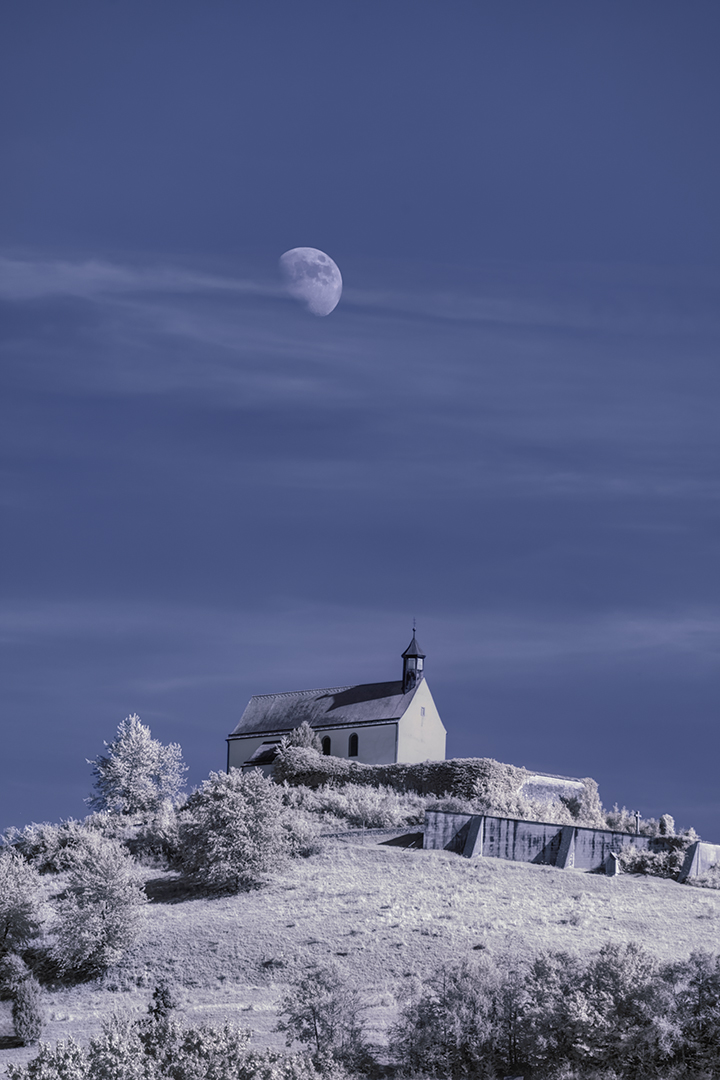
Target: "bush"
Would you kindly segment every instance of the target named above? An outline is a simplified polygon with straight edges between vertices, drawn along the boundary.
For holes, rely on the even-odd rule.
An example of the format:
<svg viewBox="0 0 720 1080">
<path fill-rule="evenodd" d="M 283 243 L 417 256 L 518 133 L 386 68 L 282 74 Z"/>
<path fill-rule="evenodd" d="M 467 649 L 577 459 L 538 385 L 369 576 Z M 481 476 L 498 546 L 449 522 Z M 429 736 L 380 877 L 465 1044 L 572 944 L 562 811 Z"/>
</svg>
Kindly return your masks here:
<svg viewBox="0 0 720 1080">
<path fill-rule="evenodd" d="M 409 1075 L 497 1077 L 522 1074 L 546 1078 L 632 1077 L 636 1080 L 663 1077 L 689 1080 L 716 1074 L 697 1067 L 716 1062 L 720 1039 L 717 1004 L 720 981 L 718 960 L 662 967 L 636 945 L 608 945 L 586 960 L 560 953 L 541 954 L 530 964 L 463 963 L 444 967 L 409 994 L 390 1039 L 399 1069 Z"/>
<path fill-rule="evenodd" d="M 297 1041 L 309 1047 L 316 1065 L 334 1059 L 353 1069 L 367 1067 L 370 1059 L 367 1045 L 364 1039 L 360 1019 L 362 1009 L 358 992 L 350 986 L 336 968 L 318 966 L 311 969 L 293 984 L 280 1004 L 278 1030 L 285 1032 L 288 1046 Z"/>
<path fill-rule="evenodd" d="M 499 1000 L 502 983 L 502 974 L 489 963 L 464 963 L 442 967 L 423 983 L 412 988 L 401 1009 L 400 1020 L 391 1030 L 390 1041 L 398 1066 L 410 1075 L 422 1074 L 454 1077 L 493 1075 L 499 1037 Z"/>
<path fill-rule="evenodd" d="M 442 761 L 427 761 L 415 764 L 368 765 L 331 756 L 323 755 L 312 749 L 288 746 L 280 750 L 274 766 L 274 776 L 277 781 L 317 788 L 329 783 L 353 783 L 376 787 L 385 785 L 402 792 L 412 791 L 422 795 L 434 795 L 440 797 L 448 794 L 471 799 L 493 796 L 499 792 L 508 796 L 515 793 L 529 773 L 525 770 L 486 759 L 471 758 Z"/>
<path fill-rule="evenodd" d="M 694 842 L 695 836 L 693 832 L 692 836 L 688 835 L 658 837 L 652 841 L 649 849 L 641 849 L 630 846 L 624 847 L 617 853 L 621 867 L 626 873 L 649 875 L 678 880 L 684 863 L 686 850 Z"/>
<path fill-rule="evenodd" d="M 519 794 L 522 784 L 532 775 L 528 770 L 482 758 L 455 759 L 408 764 L 369 765 L 325 755 L 306 747 L 282 746 L 276 759 L 272 776 L 279 784 L 302 785 L 316 790 L 328 785 L 339 786 L 351 784 L 377 788 L 384 787 L 400 792 L 440 798 L 453 797 L 471 802 L 474 812 L 502 816 L 521 817 L 528 816 L 532 819 L 584 824 L 593 827 L 605 827 L 595 781 L 587 778 L 581 795 L 563 801 L 561 805 L 535 800 L 525 800 Z"/>
<path fill-rule="evenodd" d="M 40 934 L 42 922 L 39 894 L 40 884 L 37 872 L 23 861 L 19 854 L 13 851 L 1 851 L 0 856 L 0 957 L 9 952 L 20 950 Z"/>
<path fill-rule="evenodd" d="M 421 824 L 424 817 L 426 799 L 412 792 L 400 793 L 388 787 L 370 787 L 350 783 L 342 786 L 328 784 L 315 791 L 305 787 L 292 788 L 284 784 L 283 797 L 286 805 L 301 813 L 322 815 L 334 823 L 340 824 L 344 822 L 352 827 L 379 828 L 390 828 Z"/>
<path fill-rule="evenodd" d="M 714 889 L 716 890 L 720 889 L 720 864 L 713 864 L 703 876 L 694 878 L 688 878 L 685 883 L 694 887 Z"/>
<path fill-rule="evenodd" d="M 258 885 L 288 858 L 307 849 L 310 830 L 307 821 L 301 820 L 285 807 L 281 789 L 257 770 L 245 773 L 233 768 L 230 773 L 214 773 L 191 795 L 183 809 L 184 823 L 181 828 L 180 866 L 188 876 L 211 888 L 236 891 Z"/>
<path fill-rule="evenodd" d="M 42 1004 L 42 994 L 40 986 L 32 975 L 28 975 L 16 984 L 13 994 L 12 1017 L 16 1035 L 23 1045 L 31 1045 L 38 1042 L 44 1025 L 44 1010 Z"/>
<path fill-rule="evenodd" d="M 53 1049 L 48 1044 L 42 1044 L 36 1057 L 26 1065 L 7 1064 L 7 1075 L 10 1080 L 85 1080 L 89 1079 L 87 1051 L 72 1039 L 57 1043 Z"/>
<path fill-rule="evenodd" d="M 131 831 L 105 814 L 96 813 L 88 816 L 84 821 L 68 819 L 59 824 L 33 823 L 21 830 L 9 828 L 5 835 L 6 844 L 17 852 L 41 874 L 62 872 L 70 867 L 78 852 L 83 849 L 92 850 L 97 834 L 125 840 Z"/>
<path fill-rule="evenodd" d="M 181 747 L 177 744 L 164 745 L 151 737 L 150 728 L 142 724 L 137 714 L 131 714 L 119 725 L 115 739 L 107 746 L 107 753 L 88 763 L 94 765 L 95 793 L 86 800 L 92 808 L 125 815 L 145 815 L 157 813 L 164 801 L 179 802 L 187 768 L 183 765 Z"/>
<path fill-rule="evenodd" d="M 12 1001 L 16 990 L 20 983 L 30 975 L 29 969 L 21 957 L 13 953 L 7 953 L 0 957 L 0 1001 Z"/>
<path fill-rule="evenodd" d="M 72 971 L 81 974 L 96 974 L 119 960 L 137 941 L 143 927 L 146 898 L 134 862 L 117 841 L 110 840 L 97 835 L 91 843 L 74 853 L 70 865 L 67 889 L 58 906 L 57 938 L 53 954 L 63 972 Z"/>
<path fill-rule="evenodd" d="M 322 1080 L 349 1080 L 342 1069 L 329 1060 L 320 1074 L 309 1059 L 302 1055 L 285 1056 L 271 1051 L 248 1051 L 249 1033 L 227 1024 L 217 1029 L 208 1026 L 184 1027 L 172 1021 L 159 1027 L 154 1042 L 143 1038 L 145 1020 L 130 1024 L 116 1017 L 104 1023 L 101 1034 L 91 1039 L 88 1047 L 82 1047 L 71 1039 L 53 1047 L 42 1045 L 36 1057 L 25 1065 L 8 1064 L 7 1071 L 9 1080 Z"/>
<path fill-rule="evenodd" d="M 170 801 L 166 800 L 146 823 L 140 827 L 132 838 L 126 841 L 127 847 L 133 855 L 147 865 L 166 868 L 177 865 L 180 857 L 180 827 L 176 809 Z"/>
<path fill-rule="evenodd" d="M 302 747 L 312 749 L 320 753 L 322 752 L 322 745 L 320 737 L 314 730 L 307 721 L 303 721 L 298 727 L 294 729 L 286 736 L 281 741 L 281 747 L 285 748 L 290 746 L 297 747 Z"/>
</svg>

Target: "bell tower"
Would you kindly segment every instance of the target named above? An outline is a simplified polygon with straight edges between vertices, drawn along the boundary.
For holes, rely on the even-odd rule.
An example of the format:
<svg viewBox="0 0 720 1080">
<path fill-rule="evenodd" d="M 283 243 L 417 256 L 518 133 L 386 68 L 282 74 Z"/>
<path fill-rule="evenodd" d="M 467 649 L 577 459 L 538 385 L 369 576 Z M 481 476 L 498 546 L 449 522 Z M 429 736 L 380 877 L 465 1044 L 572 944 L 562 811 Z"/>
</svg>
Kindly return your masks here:
<svg viewBox="0 0 720 1080">
<path fill-rule="evenodd" d="M 412 642 L 402 654 L 403 664 L 403 693 L 407 693 L 414 689 L 424 677 L 424 663 L 425 655 L 416 641 L 414 625 Z"/>
</svg>

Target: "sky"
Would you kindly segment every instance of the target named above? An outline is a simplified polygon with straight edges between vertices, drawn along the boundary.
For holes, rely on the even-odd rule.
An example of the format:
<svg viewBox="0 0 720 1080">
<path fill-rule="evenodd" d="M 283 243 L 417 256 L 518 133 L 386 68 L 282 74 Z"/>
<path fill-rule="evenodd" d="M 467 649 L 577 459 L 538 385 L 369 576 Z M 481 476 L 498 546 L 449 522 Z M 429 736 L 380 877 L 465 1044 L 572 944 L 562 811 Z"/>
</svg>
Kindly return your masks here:
<svg viewBox="0 0 720 1080">
<path fill-rule="evenodd" d="M 719 842 L 720 662 L 720 199 L 720 8 L 713 2 L 529 0 L 309 0 L 27 1 L 4 9 L 0 37 L 0 345 L 2 739 L 0 745 L 0 827 L 85 815 L 93 759 L 134 711 L 162 741 L 181 743 L 192 787 L 225 764 L 225 740 L 252 694 L 398 678 L 415 617 L 432 692 L 448 732 L 447 756 L 487 756 L 542 771 L 597 779 L 603 801 L 674 819 Z M 324 249 L 342 270 L 345 292 L 332 315 L 315 319 L 284 292 L 277 258 L 295 245 Z"/>
</svg>

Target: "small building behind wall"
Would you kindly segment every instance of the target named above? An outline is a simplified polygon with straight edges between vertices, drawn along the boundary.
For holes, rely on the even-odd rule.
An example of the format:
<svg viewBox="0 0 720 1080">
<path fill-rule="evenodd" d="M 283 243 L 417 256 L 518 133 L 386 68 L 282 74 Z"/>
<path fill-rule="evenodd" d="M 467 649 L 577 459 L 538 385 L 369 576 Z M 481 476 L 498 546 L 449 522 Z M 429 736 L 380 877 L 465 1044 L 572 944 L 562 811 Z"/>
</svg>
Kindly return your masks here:
<svg viewBox="0 0 720 1080">
<path fill-rule="evenodd" d="M 402 655 L 403 667 L 401 680 L 262 695 L 251 698 L 238 724 L 228 738 L 228 768 L 258 769 L 270 773 L 281 738 L 306 721 L 321 739 L 323 753 L 367 764 L 413 763 L 429 760 L 445 760 L 446 733 L 425 677 L 425 657 L 413 633 L 412 641 Z"/>
</svg>

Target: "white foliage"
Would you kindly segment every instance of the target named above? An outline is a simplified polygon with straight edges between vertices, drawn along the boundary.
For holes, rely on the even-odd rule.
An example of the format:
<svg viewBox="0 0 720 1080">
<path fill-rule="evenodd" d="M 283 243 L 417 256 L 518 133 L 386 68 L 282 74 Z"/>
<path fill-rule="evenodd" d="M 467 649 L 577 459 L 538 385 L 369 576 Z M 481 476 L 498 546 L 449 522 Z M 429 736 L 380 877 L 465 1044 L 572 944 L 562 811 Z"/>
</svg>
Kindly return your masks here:
<svg viewBox="0 0 720 1080">
<path fill-rule="evenodd" d="M 106 753 L 89 762 L 94 768 L 96 794 L 86 800 L 93 809 L 109 811 L 113 813 L 131 815 L 157 813 L 165 801 L 178 802 L 187 769 L 182 760 L 181 746 L 175 743 L 165 746 L 151 736 L 150 728 L 142 724 L 137 714 L 131 714 L 119 725 L 116 737 L 106 748 Z"/>
<path fill-rule="evenodd" d="M 136 865 L 118 842 L 94 834 L 86 846 L 73 853 L 68 879 L 68 888 L 58 907 L 57 939 L 53 954 L 63 970 L 102 969 L 120 960 L 127 950 L 138 940 L 144 925 L 144 906 L 147 901 Z"/>
<path fill-rule="evenodd" d="M 37 872 L 13 851 L 2 851 L 0 855 L 0 958 L 7 952 L 21 949 L 33 938 L 39 935 L 42 919 L 39 898 L 39 878 Z"/>
<path fill-rule="evenodd" d="M 186 823 L 182 831 L 182 864 L 186 873 L 207 886 L 226 889 L 240 889 L 259 883 L 268 873 L 281 867 L 288 858 L 302 853 L 312 844 L 313 832 L 308 822 L 287 810 L 283 804 L 282 790 L 269 779 L 255 771 L 245 774 L 234 768 L 229 774 L 213 772 L 190 797 L 185 807 Z"/>
</svg>

